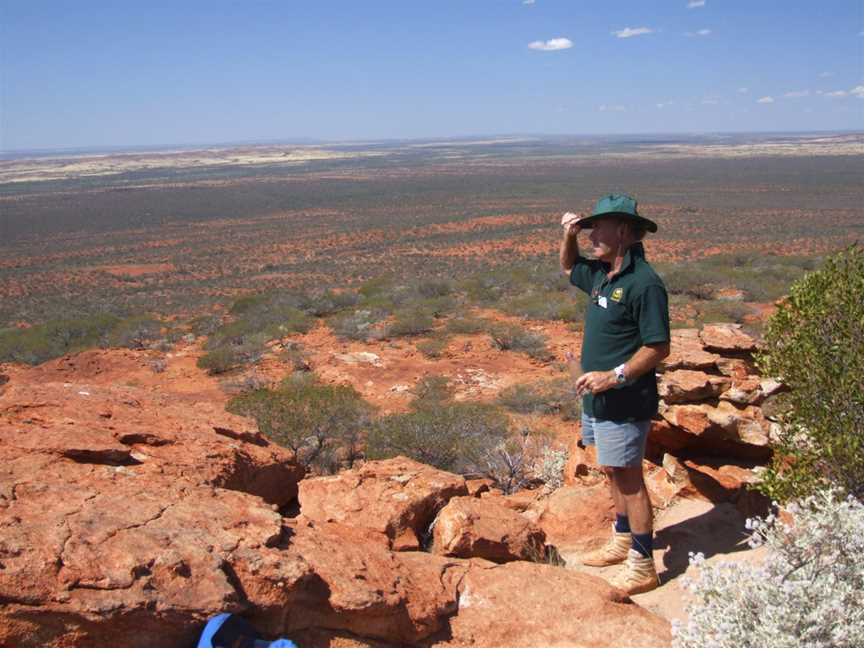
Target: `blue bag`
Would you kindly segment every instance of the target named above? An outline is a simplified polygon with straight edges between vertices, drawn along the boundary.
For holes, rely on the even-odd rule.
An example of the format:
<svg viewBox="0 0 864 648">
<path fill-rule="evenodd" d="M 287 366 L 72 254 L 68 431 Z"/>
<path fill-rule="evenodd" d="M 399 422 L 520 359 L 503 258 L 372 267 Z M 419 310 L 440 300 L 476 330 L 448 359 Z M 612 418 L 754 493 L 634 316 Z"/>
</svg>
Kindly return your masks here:
<svg viewBox="0 0 864 648">
<path fill-rule="evenodd" d="M 228 613 L 224 613 L 211 618 L 206 624 L 196 648 L 297 648 L 295 643 L 287 639 L 280 639 L 273 641 L 262 639 L 259 633 L 246 621 L 241 617 Z"/>
</svg>

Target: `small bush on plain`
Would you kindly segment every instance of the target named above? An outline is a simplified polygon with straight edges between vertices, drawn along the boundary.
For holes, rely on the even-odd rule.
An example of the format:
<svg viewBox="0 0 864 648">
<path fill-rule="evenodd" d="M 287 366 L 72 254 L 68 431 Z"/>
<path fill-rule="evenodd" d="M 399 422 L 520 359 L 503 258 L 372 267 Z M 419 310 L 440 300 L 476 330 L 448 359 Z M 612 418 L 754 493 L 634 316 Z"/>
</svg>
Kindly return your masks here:
<svg viewBox="0 0 864 648">
<path fill-rule="evenodd" d="M 499 393 L 498 400 L 499 404 L 514 412 L 522 414 L 559 414 L 566 420 L 572 420 L 579 416 L 580 411 L 580 399 L 576 394 L 575 388 L 572 380 L 564 378 L 555 380 L 516 384 L 504 389 Z"/>
<path fill-rule="evenodd" d="M 362 433 L 369 426 L 374 409 L 351 386 L 322 384 L 308 374 L 292 374 L 275 389 L 261 389 L 239 395 L 230 401 L 227 408 L 230 412 L 255 418 L 260 431 L 274 442 L 294 451 L 298 461 L 320 473 L 334 473 L 343 464 L 350 466 L 360 456 Z"/>
<path fill-rule="evenodd" d="M 484 404 L 461 402 L 441 402 L 436 406 L 428 407 L 420 406 L 407 413 L 385 416 L 376 423 L 369 432 L 367 454 L 373 460 L 403 455 L 444 470 L 464 474 L 482 472 L 485 467 L 485 455 L 509 435 L 509 422 L 506 416 L 495 408 Z"/>
<path fill-rule="evenodd" d="M 531 332 L 518 325 L 506 324 L 494 327 L 490 334 L 494 345 L 501 350 L 509 350 L 523 352 L 535 359 L 545 361 L 550 359 L 552 355 L 546 346 L 546 337 L 541 333 Z"/>
</svg>

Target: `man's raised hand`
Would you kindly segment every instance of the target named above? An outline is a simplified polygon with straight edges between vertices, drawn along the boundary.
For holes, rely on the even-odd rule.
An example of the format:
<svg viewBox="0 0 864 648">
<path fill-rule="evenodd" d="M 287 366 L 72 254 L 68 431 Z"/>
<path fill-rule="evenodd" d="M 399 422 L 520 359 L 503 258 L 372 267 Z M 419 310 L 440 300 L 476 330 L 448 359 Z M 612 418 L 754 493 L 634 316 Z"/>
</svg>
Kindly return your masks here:
<svg viewBox="0 0 864 648">
<path fill-rule="evenodd" d="M 570 212 L 566 212 L 562 217 L 561 224 L 564 228 L 566 236 L 576 236 L 581 229 L 579 221 L 582 217 L 581 215 Z"/>
</svg>

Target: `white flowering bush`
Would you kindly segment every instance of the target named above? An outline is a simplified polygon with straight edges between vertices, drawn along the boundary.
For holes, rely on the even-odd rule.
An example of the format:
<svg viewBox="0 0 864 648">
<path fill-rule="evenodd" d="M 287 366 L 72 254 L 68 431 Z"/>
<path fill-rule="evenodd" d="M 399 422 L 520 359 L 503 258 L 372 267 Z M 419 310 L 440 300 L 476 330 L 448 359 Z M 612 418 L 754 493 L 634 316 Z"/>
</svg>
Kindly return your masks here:
<svg viewBox="0 0 864 648">
<path fill-rule="evenodd" d="M 762 564 L 724 563 L 709 565 L 701 554 L 691 555 L 691 564 L 701 568 L 697 579 L 684 579 L 684 585 L 697 599 L 688 607 L 689 621 L 673 623 L 673 647 L 682 648 L 847 648 L 864 646 L 864 504 L 852 497 L 844 499 L 836 491 L 828 490 L 789 505 L 794 521 L 791 526 L 772 516 L 747 520 L 750 547 L 765 546 L 767 554 Z"/>
</svg>

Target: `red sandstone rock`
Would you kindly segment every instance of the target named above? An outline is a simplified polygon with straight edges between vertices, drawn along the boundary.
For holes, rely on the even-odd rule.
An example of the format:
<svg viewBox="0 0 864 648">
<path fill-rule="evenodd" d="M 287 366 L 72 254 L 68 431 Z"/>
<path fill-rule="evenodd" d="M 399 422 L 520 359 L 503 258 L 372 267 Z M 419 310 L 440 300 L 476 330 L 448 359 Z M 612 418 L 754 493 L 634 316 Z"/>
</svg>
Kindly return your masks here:
<svg viewBox="0 0 864 648">
<path fill-rule="evenodd" d="M 728 388 L 731 381 L 724 377 L 710 375 L 700 371 L 686 370 L 667 371 L 662 374 L 658 386 L 660 397 L 668 404 L 692 403 L 718 396 Z"/>
<path fill-rule="evenodd" d="M 744 332 L 740 324 L 725 323 L 723 324 L 706 324 L 700 332 L 700 337 L 706 350 L 710 352 L 717 352 L 722 354 L 731 353 L 750 353 L 758 349 L 756 340 Z"/>
<path fill-rule="evenodd" d="M 732 358 L 722 357 L 715 363 L 720 373 L 733 379 L 744 380 L 750 375 L 754 373 L 756 369 L 754 363 L 748 360 L 740 358 Z"/>
<path fill-rule="evenodd" d="M 768 431 L 769 426 L 757 408 L 752 406 L 742 409 L 737 408 L 729 402 L 720 401 L 716 407 L 706 403 L 697 404 L 673 405 L 662 409 L 661 415 L 671 426 L 670 431 L 677 435 L 686 434 L 691 436 L 678 436 L 675 440 L 681 447 L 708 453 L 721 454 L 726 453 L 731 457 L 754 459 L 766 459 L 770 454 Z"/>
<path fill-rule="evenodd" d="M 449 620 L 451 639 L 432 644 L 433 648 L 457 647 L 496 648 L 524 646 L 565 647 L 583 647 L 615 645 L 647 648 L 668 646 L 672 638 L 668 622 L 639 607 L 599 578 L 557 567 L 520 562 L 496 566 L 472 566 L 461 583 L 458 614 Z"/>
<path fill-rule="evenodd" d="M 53 455 L 89 464 L 114 466 L 137 465 L 136 474 L 187 476 L 196 482 L 252 493 L 280 506 L 296 498 L 297 484 L 306 471 L 294 462 L 293 454 L 258 435 L 254 422 L 225 412 L 220 406 L 205 402 L 190 403 L 129 386 L 106 386 L 75 383 L 26 383 L 15 381 L 0 396 L 0 443 L 10 447 Z"/>
<path fill-rule="evenodd" d="M 547 542 L 562 550 L 579 551 L 599 545 L 608 538 L 610 524 L 614 518 L 614 509 L 608 487 L 605 482 L 590 487 L 582 486 L 562 487 L 533 501 L 523 514 L 545 532 Z"/>
<path fill-rule="evenodd" d="M 480 497 L 482 493 L 490 491 L 494 486 L 495 482 L 491 479 L 485 478 L 479 479 L 466 479 L 466 486 L 468 490 L 468 494 L 473 497 Z"/>
<path fill-rule="evenodd" d="M 720 395 L 720 399 L 741 405 L 758 405 L 764 400 L 765 396 L 761 389 L 761 383 L 758 376 L 748 376 L 740 380 L 733 380 L 730 387 Z"/>
<path fill-rule="evenodd" d="M 358 635 L 403 643 L 414 643 L 446 627 L 448 617 L 457 611 L 458 586 L 471 563 L 418 552 L 394 552 L 389 550 L 377 532 L 331 523 L 310 522 L 301 518 L 289 525 L 285 540 L 281 543 L 282 559 L 287 562 L 302 561 L 313 575 L 307 582 L 304 590 L 284 596 L 282 608 L 272 607 L 254 617 L 257 627 L 274 634 L 316 627 L 349 631 Z"/>
<path fill-rule="evenodd" d="M 670 354 L 663 360 L 658 368 L 659 371 L 670 371 L 682 369 L 705 371 L 712 371 L 715 367 L 715 363 L 721 358 L 717 354 L 708 352 L 704 348 L 697 329 L 676 329 L 671 332 Z"/>
<path fill-rule="evenodd" d="M 451 497 L 469 494 L 464 478 L 418 463 L 403 456 L 388 460 L 368 462 L 359 468 L 343 472 L 337 475 L 303 480 L 300 484 L 299 499 L 302 515 L 314 522 L 337 522 L 351 526 L 373 530 L 386 536 L 395 550 L 417 550 L 420 546 L 420 541 L 437 513 Z"/>
<path fill-rule="evenodd" d="M 500 563 L 515 560 L 536 560 L 544 556 L 545 534 L 523 515 L 490 499 L 484 501 L 471 497 L 457 497 L 450 500 L 437 516 L 434 527 L 432 551 L 437 554 L 465 558 L 477 557 Z"/>
</svg>

